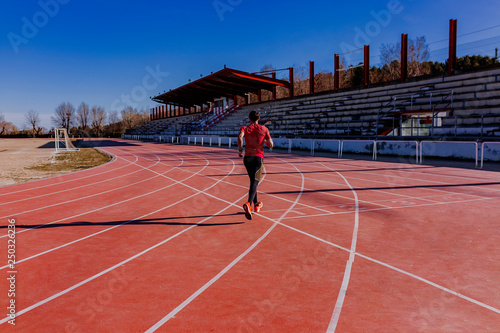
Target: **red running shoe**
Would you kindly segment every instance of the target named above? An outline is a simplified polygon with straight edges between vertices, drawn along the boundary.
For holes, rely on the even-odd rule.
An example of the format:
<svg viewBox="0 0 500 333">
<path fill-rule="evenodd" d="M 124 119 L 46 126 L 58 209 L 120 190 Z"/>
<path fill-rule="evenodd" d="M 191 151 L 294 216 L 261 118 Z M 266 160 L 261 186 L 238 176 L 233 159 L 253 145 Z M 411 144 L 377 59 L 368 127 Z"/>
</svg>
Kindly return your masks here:
<svg viewBox="0 0 500 333">
<path fill-rule="evenodd" d="M 254 212 L 258 212 L 257 213 L 261 211 L 259 210 L 263 207 L 263 203 L 259 201 L 258 203 L 254 205 Z"/>
<path fill-rule="evenodd" d="M 248 202 L 246 202 L 243 206 L 243 208 L 245 212 L 245 216 L 248 220 L 252 220 L 252 216 L 250 203 Z"/>
</svg>

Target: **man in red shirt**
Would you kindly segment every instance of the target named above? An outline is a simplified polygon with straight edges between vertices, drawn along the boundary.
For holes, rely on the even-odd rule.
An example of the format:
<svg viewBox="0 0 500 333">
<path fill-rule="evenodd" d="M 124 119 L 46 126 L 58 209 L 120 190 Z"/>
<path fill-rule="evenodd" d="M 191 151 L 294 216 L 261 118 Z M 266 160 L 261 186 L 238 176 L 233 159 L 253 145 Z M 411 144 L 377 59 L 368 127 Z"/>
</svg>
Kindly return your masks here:
<svg viewBox="0 0 500 333">
<path fill-rule="evenodd" d="M 257 188 L 261 178 L 263 166 L 264 151 L 263 150 L 265 143 L 268 148 L 273 148 L 273 143 L 267 127 L 258 124 L 260 116 L 258 111 L 251 111 L 249 115 L 250 125 L 242 126 L 238 137 L 239 157 L 243 157 L 243 138 L 245 142 L 245 149 L 244 164 L 247 170 L 248 175 L 250 179 L 250 184 L 248 200 L 243 206 L 245 212 L 245 216 L 248 220 L 252 220 L 252 213 L 251 204 L 253 203 L 255 212 L 259 212 L 263 205 L 263 203 L 257 200 Z"/>
</svg>

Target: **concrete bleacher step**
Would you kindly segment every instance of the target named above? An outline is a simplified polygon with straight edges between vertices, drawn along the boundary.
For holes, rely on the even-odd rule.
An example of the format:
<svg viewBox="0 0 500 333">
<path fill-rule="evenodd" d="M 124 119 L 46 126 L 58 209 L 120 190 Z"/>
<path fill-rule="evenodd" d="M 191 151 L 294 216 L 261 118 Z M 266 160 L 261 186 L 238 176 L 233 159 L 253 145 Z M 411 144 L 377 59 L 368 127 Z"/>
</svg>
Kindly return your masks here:
<svg viewBox="0 0 500 333">
<path fill-rule="evenodd" d="M 412 102 L 407 96 L 401 96 L 401 100 L 396 100 L 396 108 L 408 111 L 411 107 L 414 111 L 431 109 L 428 95 L 432 94 L 434 104 L 444 97 L 449 89 L 454 89 L 453 115 L 462 116 L 472 115 L 500 114 L 500 69 L 491 70 L 450 76 L 446 75 L 406 82 L 396 82 L 374 87 L 353 89 L 348 91 L 319 93 L 311 96 L 303 96 L 271 102 L 266 102 L 242 107 L 215 126 L 211 132 L 237 132 L 240 126 L 247 123 L 248 112 L 252 109 L 259 109 L 262 114 L 266 114 L 275 121 L 272 126 L 283 127 L 287 122 L 289 131 L 323 127 L 326 128 L 347 126 L 352 127 L 370 127 L 372 121 L 377 119 L 381 112 L 386 117 L 394 117 L 390 112 L 391 106 L 383 108 L 395 96 L 425 93 L 425 97 L 415 97 Z M 440 108 L 445 107 L 448 101 L 444 101 L 436 107 Z M 442 119 L 445 126 L 451 124 L 449 119 Z M 498 120 L 490 116 L 488 121 L 492 123 Z M 155 130 L 159 127 L 150 126 L 145 129 Z M 477 120 L 469 120 L 473 123 Z M 169 124 L 179 124 L 173 122 Z"/>
</svg>

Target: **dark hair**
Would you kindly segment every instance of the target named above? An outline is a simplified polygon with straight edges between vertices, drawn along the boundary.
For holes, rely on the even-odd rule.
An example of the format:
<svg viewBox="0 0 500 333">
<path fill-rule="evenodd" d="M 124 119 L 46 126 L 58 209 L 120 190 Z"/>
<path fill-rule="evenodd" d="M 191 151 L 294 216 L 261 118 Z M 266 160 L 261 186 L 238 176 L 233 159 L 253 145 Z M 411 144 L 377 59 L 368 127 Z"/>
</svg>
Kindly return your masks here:
<svg viewBox="0 0 500 333">
<path fill-rule="evenodd" d="M 260 115 L 258 111 L 253 110 L 253 111 L 250 112 L 249 117 L 250 120 L 255 122 L 256 121 L 260 118 Z"/>
</svg>

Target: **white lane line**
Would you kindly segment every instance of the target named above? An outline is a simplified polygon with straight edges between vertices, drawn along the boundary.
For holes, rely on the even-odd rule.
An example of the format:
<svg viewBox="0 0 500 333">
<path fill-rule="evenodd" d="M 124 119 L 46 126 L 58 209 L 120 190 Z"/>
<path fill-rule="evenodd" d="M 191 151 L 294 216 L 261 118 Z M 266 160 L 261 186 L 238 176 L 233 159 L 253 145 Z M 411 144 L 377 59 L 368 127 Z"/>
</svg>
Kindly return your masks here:
<svg viewBox="0 0 500 333">
<path fill-rule="evenodd" d="M 149 178 L 125 185 L 96 193 L 74 199 L 69 200 L 60 202 L 53 204 L 44 206 L 29 210 L 18 212 L 7 214 L 9 215 L 1 216 L 0 219 L 5 218 L 33 212 L 50 208 L 57 206 L 82 200 L 90 198 L 115 191 L 120 190 L 132 186 L 148 181 L 159 176 L 154 176 Z M 155 166 L 160 163 L 159 159 L 155 164 L 147 167 L 140 166 L 139 164 L 134 164 L 146 170 Z M 174 167 L 168 166 L 172 168 L 164 173 L 166 173 L 179 168 L 179 166 Z M 141 171 L 143 170 L 138 170 Z"/>
<path fill-rule="evenodd" d="M 176 183 L 168 185 L 162 188 L 131 198 L 103 207 L 75 215 L 39 226 L 18 232 L 18 233 L 27 231 L 39 228 L 66 220 L 81 216 L 126 202 L 134 200 L 140 197 L 146 196 L 152 194 L 170 187 L 174 185 L 179 184 L 197 175 L 205 169 L 209 165 L 209 161 L 205 158 L 201 158 L 206 161 L 206 165 L 203 168 L 196 172 L 188 171 L 192 175 L 180 181 L 175 180 Z M 59 249 L 86 239 L 94 236 L 109 230 L 116 228 L 118 226 L 114 226 L 107 229 L 101 231 L 82 238 L 76 240 L 37 254 L 30 257 L 25 258 L 16 262 L 19 263 L 35 258 L 44 254 L 52 252 Z M 233 166 L 230 172 L 224 177 L 220 179 L 214 184 L 208 188 L 202 191 L 205 191 L 214 186 L 220 182 L 224 182 L 224 179 L 228 177 L 228 175 L 232 173 L 235 167 L 234 163 L 235 162 L 231 161 Z M 119 226 L 123 225 L 152 214 L 157 212 L 153 212 L 153 213 L 142 216 L 118 225 Z M 181 164 L 177 167 L 166 171 L 159 175 L 162 175 L 178 167 L 184 163 L 184 159 L 180 156 L 178 156 L 181 160 Z M 0 269 L 8 268 L 8 264 L 4 266 L 0 267 Z M 171 205 L 163 208 L 171 207 Z M 201 190 L 197 190 L 198 192 Z M 180 202 L 185 200 L 181 200 Z"/>
<path fill-rule="evenodd" d="M 462 295 L 460 297 L 482 307 L 495 312 L 500 313 L 500 310 L 481 302 L 476 300 L 439 285 L 423 278 L 395 267 L 391 265 L 383 263 L 377 260 L 367 256 L 357 253 L 354 254 L 371 261 L 382 265 L 388 268 L 415 278 L 422 282 L 438 288 L 441 290 L 445 291 L 457 296 Z M 306 236 L 314 239 L 342 250 L 348 252 L 352 253 L 351 250 L 308 233 L 298 229 L 290 226 L 279 221 L 278 224 L 295 231 Z M 429 206 L 446 204 L 448 203 L 430 203 L 419 205 L 422 206 Z M 272 222 L 276 221 L 268 217 L 263 214 L 258 214 L 262 217 Z M 474 200 L 467 200 L 470 201 L 481 201 L 481 199 L 479 198 Z M 390 209 L 395 209 L 406 208 L 404 207 L 398 207 L 394 208 L 389 208 Z M 379 208 L 380 209 L 372 209 L 375 210 L 384 210 L 388 208 Z M 226 202 L 228 202 L 220 198 L 219 200 Z M 206 194 L 210 196 L 210 194 Z"/>
<path fill-rule="evenodd" d="M 221 213 L 231 206 L 228 206 L 211 216 L 206 218 L 198 223 L 187 228 L 164 240 L 131 257 L 123 261 L 84 280 L 66 289 L 43 300 L 19 311 L 15 313 L 16 318 L 59 297 L 64 295 L 73 290 L 92 281 L 105 274 L 149 252 L 164 244 L 188 231 L 196 227 L 200 224 L 209 219 Z M 10 318 L 8 317 L 0 320 L 0 325 L 6 323 Z M 237 199 L 241 201 L 241 198 Z"/>
<path fill-rule="evenodd" d="M 171 184 L 166 187 L 155 190 L 138 196 L 121 201 L 102 207 L 89 211 L 85 211 L 85 212 L 68 217 L 41 225 L 31 228 L 15 232 L 17 234 L 26 232 L 43 227 L 49 225 L 67 220 L 73 218 L 85 215 L 94 212 L 102 210 L 116 205 L 136 199 L 156 192 L 175 184 Z M 180 165 L 172 168 L 163 173 L 167 173 L 179 167 L 183 164 L 183 160 Z M 149 178 L 150 179 L 142 180 L 146 181 L 156 177 L 157 176 Z M 7 237 L 7 235 L 0 236 L 0 237 L 1 238 Z M 60 203 L 61 204 L 67 203 L 71 201 L 68 201 Z M 134 185 L 135 184 L 130 184 L 126 186 Z M 46 207 L 42 207 L 38 209 L 42 209 Z M 10 215 L 7 215 L 12 217 L 14 214 Z M 71 200 L 72 202 L 76 200 Z M 138 182 L 138 183 L 142 182 L 143 181 Z M 105 192 L 100 192 L 103 193 Z"/>
<path fill-rule="evenodd" d="M 348 286 L 351 274 L 352 266 L 355 258 L 357 239 L 358 232 L 359 226 L 359 206 L 358 197 L 356 192 L 351 185 L 347 179 L 339 172 L 335 171 L 338 175 L 342 177 L 351 190 L 355 199 L 355 218 L 352 238 L 350 251 L 349 258 L 347 262 L 341 287 L 329 326 L 328 325 L 327 333 L 335 332 L 340 316 Z M 328 167 L 328 169 L 333 170 Z M 322 166 L 326 167 L 325 165 Z"/>
<path fill-rule="evenodd" d="M 16 262 L 18 264 L 28 260 L 30 260 L 40 256 L 60 249 L 87 239 L 129 223 L 139 220 L 156 213 L 169 208 L 201 193 L 196 193 L 192 195 L 183 199 L 154 211 L 135 218 L 114 226 L 100 231 L 72 241 L 50 249 L 20 260 Z M 162 190 L 177 184 L 170 184 L 158 190 L 140 196 L 146 196 L 158 191 Z M 194 174 L 180 181 L 185 181 L 191 178 L 197 174 L 195 172 Z M 135 197 L 130 199 L 122 201 L 121 203 L 135 199 L 139 197 Z M 0 266 L 0 270 L 9 267 L 9 264 L 1 267 Z M 88 211 L 79 215 L 85 215 L 90 213 L 94 211 Z M 62 220 L 59 220 L 45 225 L 47 225 L 59 222 Z M 200 173 L 208 165 L 208 163 L 204 168 L 199 171 Z M 101 208 L 96 210 L 101 210 Z M 69 218 L 76 217 L 73 216 Z"/>
<path fill-rule="evenodd" d="M 91 183 L 87 183 L 83 185 L 75 187 L 71 187 L 63 190 L 52 192 L 36 196 L 31 196 L 27 198 L 17 200 L 8 202 L 0 203 L 0 206 L 29 200 L 36 199 L 47 196 L 51 196 L 57 194 L 65 192 L 72 191 L 86 187 L 93 186 L 121 178 L 126 177 L 139 172 L 143 171 L 142 169 L 138 169 L 129 173 L 121 175 L 111 178 L 107 178 L 103 180 Z M 114 171 L 118 169 L 113 170 Z M 134 163 L 129 163 L 132 164 Z M 151 166 L 152 167 L 155 165 Z"/>
<path fill-rule="evenodd" d="M 49 302 L 103 275 L 135 259 L 166 243 L 191 229 L 208 220 L 220 214 L 232 206 L 246 196 L 247 194 L 241 197 L 216 213 L 181 231 L 174 235 L 127 259 L 111 267 L 64 290 L 16 313 L 16 317 L 17 317 L 36 308 Z M 195 190 L 198 192 L 190 196 L 191 197 L 204 193 L 211 188 L 219 183 L 218 181 L 209 187 L 203 190 Z M 234 171 L 235 165 L 233 161 L 233 167 L 225 177 L 221 179 L 221 180 L 229 176 Z M 0 320 L 0 325 L 8 321 L 9 317 Z M 164 208 L 155 212 L 157 212 L 166 208 Z M 208 164 L 205 167 L 210 163 L 207 159 Z M 188 199 L 186 197 L 183 201 Z M 151 213 L 147 215 L 153 214 Z"/>
<path fill-rule="evenodd" d="M 73 241 L 45 251 L 29 257 L 17 261 L 17 264 L 54 251 L 65 247 L 97 235 L 123 225 L 145 217 L 157 212 L 159 211 L 155 211 L 147 214 L 125 222 L 116 226 L 111 227 Z M 175 185 L 177 184 L 169 184 L 169 185 L 148 193 L 121 201 L 113 204 L 90 211 L 87 211 L 83 213 L 52 222 L 39 226 L 18 232 L 18 233 L 39 228 L 66 220 L 76 217 L 84 215 L 120 204 L 125 202 L 134 200 L 140 197 L 147 196 Z M 189 179 L 201 172 L 209 165 L 209 161 L 205 159 L 207 163 L 204 167 L 197 172 L 186 178 L 178 182 L 180 183 Z M 160 211 L 170 207 L 174 205 L 169 205 L 158 210 Z M 4 269 L 8 267 L 8 265 L 0 267 L 0 269 Z M 234 170 L 234 162 L 233 164 L 233 168 L 230 173 Z M 181 200 L 176 203 L 181 202 L 185 200 Z M 216 185 L 217 183 L 211 186 L 211 187 Z M 167 170 L 165 173 L 171 170 Z M 183 159 L 181 164 L 182 166 Z"/>
<path fill-rule="evenodd" d="M 7 215 L 3 216 L 0 217 L 0 219 L 19 215 L 33 212 L 50 208 L 61 205 L 78 201 L 108 193 L 121 189 L 125 188 L 144 182 L 157 177 L 158 176 L 155 176 L 147 179 L 125 185 L 115 188 L 86 196 L 57 203 L 36 208 L 35 209 L 27 210 L 19 212 L 11 213 Z M 149 166 L 152 167 L 156 165 L 161 162 L 159 161 L 154 164 L 155 165 Z M 175 169 L 174 167 L 172 170 Z"/>
<path fill-rule="evenodd" d="M 346 196 L 328 192 L 322 192 L 318 190 L 318 193 L 329 196 L 350 200 L 354 200 L 354 198 L 351 198 Z M 359 200 L 359 202 L 363 203 L 370 204 L 387 208 L 391 208 L 392 207 L 386 205 L 375 202 L 372 202 L 364 200 Z M 322 180 L 320 181 L 322 184 L 329 183 L 327 184 L 339 185 L 343 185 L 345 184 L 328 182 L 323 180 Z M 282 184 L 287 185 L 294 187 L 297 187 L 286 183 L 275 181 L 269 181 L 271 182 L 282 185 Z M 311 207 L 313 208 L 327 212 L 332 212 L 327 210 L 326 210 L 316 207 Z M 314 189 L 306 188 L 305 191 L 317 191 Z M 272 194 L 267 194 L 270 195 Z"/>
<path fill-rule="evenodd" d="M 215 276 L 203 286 L 195 292 L 183 302 L 168 314 L 147 330 L 146 333 L 154 332 L 192 302 L 194 300 L 202 293 L 216 282 L 242 259 L 249 253 L 271 233 L 273 229 L 277 226 L 279 221 L 285 217 L 289 212 L 293 211 L 293 209 L 300 199 L 302 195 L 302 191 L 300 191 L 296 199 L 288 209 L 278 220 L 274 222 L 272 226 L 257 240 L 239 256 L 235 259 Z M 302 177 L 302 189 L 303 189 L 305 181 L 303 174 Z"/>
<path fill-rule="evenodd" d="M 205 158 L 201 158 L 206 161 L 206 165 L 203 168 L 196 172 L 188 171 L 192 175 L 188 177 L 179 181 L 178 180 L 174 180 L 175 183 L 166 186 L 151 192 L 146 193 L 142 195 L 131 198 L 103 207 L 90 211 L 88 211 L 59 220 L 52 222 L 39 226 L 18 232 L 18 233 L 35 229 L 39 228 L 73 218 L 84 215 L 107 208 L 129 201 L 137 199 L 137 198 L 149 195 L 173 186 L 177 184 L 181 184 L 185 181 L 197 175 L 205 169 L 209 165 L 209 161 Z M 86 239 L 115 228 L 118 226 L 113 226 L 109 228 L 82 238 L 76 240 L 37 254 L 30 257 L 25 258 L 16 262 L 19 263 L 32 259 L 44 254 L 52 252 L 59 249 Z M 233 171 L 235 167 L 234 163 L 235 162 L 231 161 L 233 166 L 231 170 L 228 174 L 206 189 L 201 192 L 203 192 L 211 188 L 216 185 L 220 182 L 224 182 L 224 179 L 228 177 Z M 155 211 L 155 212 L 148 214 L 142 216 L 128 221 L 118 225 L 119 226 L 123 225 L 152 214 L 159 211 Z M 154 172 L 160 176 L 168 172 L 173 169 L 171 169 L 161 174 L 155 171 Z M 0 269 L 8 268 L 8 264 L 4 266 L 0 267 Z M 162 210 L 174 205 L 170 205 L 159 210 Z M 179 156 L 182 161 L 181 166 L 184 162 L 184 159 Z M 200 190 L 196 189 L 197 193 L 195 195 L 199 194 Z M 176 203 L 184 201 L 182 200 Z M 148 169 L 141 166 L 143 168 Z"/>
<path fill-rule="evenodd" d="M 372 191 L 379 192 L 385 194 L 389 194 L 395 196 L 406 198 L 414 198 L 414 197 L 406 195 L 400 193 L 396 193 L 387 191 L 373 189 Z M 319 179 L 309 178 L 310 181 L 319 182 L 323 184 L 339 185 L 343 185 L 342 183 L 327 181 L 323 179 Z M 395 185 L 394 183 L 390 183 L 386 182 L 367 179 L 355 177 L 350 177 L 351 180 L 356 180 L 369 181 L 377 183 L 382 183 L 385 185 L 389 184 L 390 185 Z M 323 194 L 331 195 L 339 197 L 346 198 L 353 200 L 353 199 L 337 194 L 327 192 Z M 360 202 L 367 202 L 369 203 L 387 207 L 389 207 L 380 203 L 368 202 L 369 201 L 360 200 Z M 430 199 L 421 199 L 423 200 L 433 202 L 438 202 Z M 297 177 L 294 175 L 288 175 L 291 177 Z M 394 189 L 396 190 L 399 188 L 395 187 Z M 402 184 L 396 184 L 400 186 Z M 448 194 L 449 192 L 444 191 Z M 314 163 L 319 163 L 318 161 Z"/>
<path fill-rule="evenodd" d="M 388 268 L 396 271 L 432 286 L 436 288 L 456 296 L 477 305 L 492 311 L 496 313 L 500 314 L 500 309 L 494 307 L 481 302 L 457 292 L 426 279 L 393 266 L 375 259 L 369 257 L 359 253 L 356 253 L 356 255 L 372 262 Z"/>
<path fill-rule="evenodd" d="M 440 174 L 439 175 L 422 172 L 418 172 L 405 170 L 393 170 L 417 175 L 412 175 L 412 180 L 420 181 L 420 182 L 440 184 L 447 185 L 461 185 L 461 183 L 455 184 L 450 184 L 449 182 L 427 179 L 419 179 L 418 176 L 424 176 L 441 177 L 439 178 L 445 177 L 460 178 L 462 181 L 467 178 L 473 181 L 478 181 L 478 179 L 464 176 L 464 177 L 450 175 Z M 374 175 L 378 177 L 384 177 L 401 178 L 406 180 L 410 177 L 406 176 L 397 176 L 394 172 L 389 175 L 385 174 L 379 174 L 372 172 L 370 172 L 372 168 L 363 166 L 359 166 L 355 165 L 355 167 L 366 169 L 367 170 L 362 173 L 370 175 Z M 474 188 L 494 192 L 500 192 L 500 189 L 496 189 L 481 187 L 476 185 L 474 186 L 466 186 L 469 188 Z M 404 184 L 392 183 L 384 182 L 361 178 L 351 177 L 351 179 L 356 179 L 391 184 L 395 184 L 401 186 L 405 186 Z M 429 190 L 439 191 L 447 193 L 458 193 L 454 192 L 447 191 L 431 188 L 425 188 Z M 498 179 L 488 179 L 488 182 L 498 181 Z M 467 194 L 468 195 L 479 197 L 479 195 Z M 352 167 L 354 165 L 347 164 L 347 166 Z"/>
<path fill-rule="evenodd" d="M 329 214 L 337 214 L 326 209 L 324 209 L 317 207 L 311 206 L 304 203 L 299 203 L 296 205 L 299 205 L 306 208 L 309 208 L 317 210 L 322 211 Z M 289 199 L 283 198 L 276 195 L 261 191 L 259 191 L 260 194 L 265 195 L 279 199 L 288 202 L 292 203 L 293 201 Z M 240 185 L 226 181 L 223 181 L 224 184 L 231 185 L 237 187 L 244 188 L 248 190 L 247 186 Z M 267 181 L 270 182 L 300 188 L 299 186 L 295 186 L 287 183 L 278 182 L 270 180 Z M 205 175 L 200 175 L 203 177 L 213 179 L 218 179 L 213 176 Z M 207 152 L 206 154 L 209 155 L 215 155 L 220 156 L 220 154 Z M 333 194 L 325 193 L 330 195 L 337 196 L 342 198 L 346 198 L 342 196 Z M 308 188 L 304 188 L 304 191 L 311 190 L 313 190 Z M 390 206 L 380 205 L 385 207 L 389 207 Z M 222 171 L 224 171 L 220 169 L 216 169 Z M 270 210 L 265 210 L 268 211 Z"/>
<path fill-rule="evenodd" d="M 5 193 L 0 194 L 0 196 L 9 195 L 33 190 L 37 190 L 41 188 L 59 185 L 88 178 L 96 176 L 115 171 L 133 164 L 129 161 L 125 160 L 129 163 L 113 169 L 111 169 L 98 173 L 88 175 L 80 178 L 65 180 L 65 181 L 32 187 L 16 191 L 9 191 Z M 50 179 L 68 175 L 71 175 L 75 173 L 82 172 L 82 173 L 86 171 L 95 169 L 100 167 L 109 166 L 118 160 L 114 159 L 113 160 L 105 164 L 89 169 L 73 172 L 68 174 L 60 175 L 55 176 L 41 179 L 40 180 L 50 180 Z M 11 185 L 4 186 L 6 187 L 11 186 L 22 185 L 20 184 L 15 184 Z M 21 184 L 31 183 L 30 182 L 26 182 Z M 39 181 L 39 180 L 35 180 L 31 182 Z M 0 187 L 1 190 L 5 187 Z"/>
</svg>

